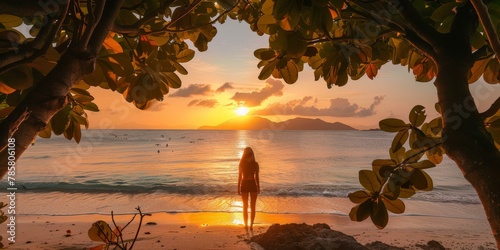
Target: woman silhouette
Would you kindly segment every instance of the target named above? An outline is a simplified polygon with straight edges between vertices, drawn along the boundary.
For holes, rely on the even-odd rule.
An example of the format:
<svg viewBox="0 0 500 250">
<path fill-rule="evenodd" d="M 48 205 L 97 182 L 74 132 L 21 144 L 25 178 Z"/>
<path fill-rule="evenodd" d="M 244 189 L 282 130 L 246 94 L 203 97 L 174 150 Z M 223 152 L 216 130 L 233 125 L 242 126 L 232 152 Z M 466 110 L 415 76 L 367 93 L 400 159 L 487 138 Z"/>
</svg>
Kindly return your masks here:
<svg viewBox="0 0 500 250">
<path fill-rule="evenodd" d="M 243 216 L 246 229 L 248 226 L 248 196 L 250 192 L 251 217 L 250 228 L 252 231 L 255 216 L 256 204 L 257 195 L 260 193 L 259 168 L 259 164 L 255 160 L 254 151 L 249 147 L 245 147 L 242 157 L 239 164 L 238 191 L 242 198 L 243 204 Z"/>
</svg>

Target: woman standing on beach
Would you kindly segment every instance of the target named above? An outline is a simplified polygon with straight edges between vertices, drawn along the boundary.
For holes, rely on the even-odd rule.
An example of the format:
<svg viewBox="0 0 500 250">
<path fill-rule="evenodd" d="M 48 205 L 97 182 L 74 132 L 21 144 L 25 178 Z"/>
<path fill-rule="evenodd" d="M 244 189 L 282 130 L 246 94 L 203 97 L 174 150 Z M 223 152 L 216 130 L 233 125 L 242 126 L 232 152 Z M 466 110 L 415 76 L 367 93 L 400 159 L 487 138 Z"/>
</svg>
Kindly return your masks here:
<svg viewBox="0 0 500 250">
<path fill-rule="evenodd" d="M 238 190 L 238 194 L 242 195 L 243 207 L 243 216 L 246 229 L 248 226 L 248 197 L 250 193 L 251 220 L 250 227 L 252 231 L 255 216 L 256 204 L 257 195 L 260 193 L 259 168 L 259 164 L 255 160 L 254 151 L 249 147 L 245 147 L 242 157 L 239 164 Z"/>
</svg>

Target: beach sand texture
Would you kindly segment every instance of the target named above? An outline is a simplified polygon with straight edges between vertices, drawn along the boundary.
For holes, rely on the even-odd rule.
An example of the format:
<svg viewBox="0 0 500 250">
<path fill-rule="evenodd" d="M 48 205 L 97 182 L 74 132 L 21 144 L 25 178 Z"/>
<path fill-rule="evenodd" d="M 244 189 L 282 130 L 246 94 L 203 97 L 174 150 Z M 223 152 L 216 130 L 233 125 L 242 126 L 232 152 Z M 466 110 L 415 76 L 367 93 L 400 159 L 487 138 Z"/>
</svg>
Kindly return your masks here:
<svg viewBox="0 0 500 250">
<path fill-rule="evenodd" d="M 381 241 L 390 245 L 411 249 L 423 249 L 417 245 L 426 245 L 429 240 L 436 240 L 448 249 L 495 249 L 494 239 L 486 222 L 472 219 L 419 216 L 393 216 L 388 226 L 382 230 L 378 230 L 368 220 L 360 223 L 353 222 L 346 216 L 319 214 L 274 214 L 258 213 L 253 235 L 264 233 L 272 224 L 301 223 L 313 224 L 318 223 L 326 223 L 333 229 L 353 236 L 359 243 L 364 244 L 376 241 Z M 218 213 L 201 212 L 199 213 L 155 213 L 145 218 L 134 249 L 259 249 L 259 247 L 250 241 L 252 233 L 247 233 L 242 225 L 237 224 L 241 219 L 241 213 L 216 212 Z M 105 215 L 46 216 L 18 216 L 16 231 L 16 242 L 9 245 L 9 249 L 64 249 L 68 250 L 87 249 L 100 244 L 90 240 L 86 234 L 94 221 L 103 220 L 111 224 L 111 216 Z M 133 239 L 138 223 L 138 218 L 124 231 L 125 239 Z M 125 225 L 133 215 L 117 215 L 114 219 L 118 225 Z"/>
</svg>

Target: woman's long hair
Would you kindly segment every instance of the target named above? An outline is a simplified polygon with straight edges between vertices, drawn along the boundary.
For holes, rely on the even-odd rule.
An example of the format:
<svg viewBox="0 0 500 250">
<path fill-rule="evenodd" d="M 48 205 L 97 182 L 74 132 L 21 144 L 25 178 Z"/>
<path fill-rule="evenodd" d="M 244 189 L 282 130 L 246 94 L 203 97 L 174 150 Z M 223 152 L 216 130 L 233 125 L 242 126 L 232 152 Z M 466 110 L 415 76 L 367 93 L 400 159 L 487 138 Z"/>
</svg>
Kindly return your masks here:
<svg viewBox="0 0 500 250">
<path fill-rule="evenodd" d="M 255 160 L 255 158 L 254 153 L 251 147 L 246 147 L 243 152 L 242 156 L 240 160 L 239 167 L 241 168 L 245 166 L 245 164 L 246 164 L 250 163 L 247 161 L 248 158 L 253 156 L 253 159 L 251 163 L 257 162 Z"/>
</svg>

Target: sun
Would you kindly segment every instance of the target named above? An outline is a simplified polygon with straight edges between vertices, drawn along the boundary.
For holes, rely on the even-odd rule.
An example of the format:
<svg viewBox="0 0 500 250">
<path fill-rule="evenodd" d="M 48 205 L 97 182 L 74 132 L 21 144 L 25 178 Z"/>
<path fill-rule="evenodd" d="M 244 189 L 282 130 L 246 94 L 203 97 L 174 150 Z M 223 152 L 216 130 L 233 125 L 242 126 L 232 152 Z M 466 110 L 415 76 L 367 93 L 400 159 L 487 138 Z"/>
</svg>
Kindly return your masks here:
<svg viewBox="0 0 500 250">
<path fill-rule="evenodd" d="M 250 110 L 246 107 L 241 106 L 239 107 L 235 110 L 235 113 L 239 116 L 245 116 L 249 111 Z"/>
</svg>

